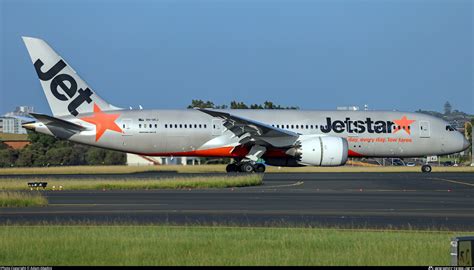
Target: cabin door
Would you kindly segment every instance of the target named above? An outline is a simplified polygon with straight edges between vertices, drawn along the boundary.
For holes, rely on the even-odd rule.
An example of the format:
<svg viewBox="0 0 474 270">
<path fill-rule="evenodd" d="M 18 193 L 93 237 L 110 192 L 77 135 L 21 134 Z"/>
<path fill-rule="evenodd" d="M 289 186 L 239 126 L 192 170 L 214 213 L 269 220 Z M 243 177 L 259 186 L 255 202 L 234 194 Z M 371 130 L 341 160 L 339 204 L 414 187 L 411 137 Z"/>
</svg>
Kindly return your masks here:
<svg viewBox="0 0 474 270">
<path fill-rule="evenodd" d="M 420 138 L 429 138 L 430 136 L 430 122 L 426 121 L 420 121 L 420 131 L 419 129 Z"/>
</svg>

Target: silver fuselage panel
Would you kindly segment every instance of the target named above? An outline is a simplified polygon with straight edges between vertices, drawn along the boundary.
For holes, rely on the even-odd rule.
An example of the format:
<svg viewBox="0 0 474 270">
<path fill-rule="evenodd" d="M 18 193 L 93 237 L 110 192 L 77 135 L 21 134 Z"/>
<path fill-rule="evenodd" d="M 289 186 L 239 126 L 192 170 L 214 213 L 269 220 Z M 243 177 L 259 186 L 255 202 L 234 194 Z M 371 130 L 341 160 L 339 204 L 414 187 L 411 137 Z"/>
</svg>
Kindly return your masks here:
<svg viewBox="0 0 474 270">
<path fill-rule="evenodd" d="M 347 138 L 351 156 L 391 157 L 412 157 L 432 155 L 440 155 L 463 151 L 464 136 L 460 133 L 448 128 L 448 122 L 429 115 L 418 113 L 391 111 L 322 111 L 288 110 L 220 110 L 242 117 L 255 120 L 279 128 L 292 131 L 302 135 L 317 134 L 324 136 L 335 136 Z M 197 110 L 189 109 L 187 110 L 120 110 L 107 112 L 121 115 L 114 121 L 121 128 L 122 132 L 106 130 L 100 139 L 96 141 L 95 126 L 81 120 L 86 114 L 75 117 L 62 118 L 87 127 L 91 130 L 78 133 L 69 138 L 72 141 L 115 150 L 146 155 L 174 156 L 194 154 L 196 150 L 214 149 L 238 145 L 238 140 L 230 131 L 225 129 L 222 124 L 222 119 L 213 117 Z M 406 127 L 397 125 L 403 120 L 408 123 Z M 211 156 L 221 156 L 216 152 L 209 152 Z"/>
</svg>

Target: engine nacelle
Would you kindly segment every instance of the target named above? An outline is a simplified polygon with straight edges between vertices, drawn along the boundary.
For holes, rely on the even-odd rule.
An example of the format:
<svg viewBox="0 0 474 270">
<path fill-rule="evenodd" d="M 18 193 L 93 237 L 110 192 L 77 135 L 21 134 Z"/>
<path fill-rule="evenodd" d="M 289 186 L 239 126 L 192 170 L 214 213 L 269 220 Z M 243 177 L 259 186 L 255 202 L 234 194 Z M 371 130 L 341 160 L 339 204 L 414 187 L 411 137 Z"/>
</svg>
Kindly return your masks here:
<svg viewBox="0 0 474 270">
<path fill-rule="evenodd" d="M 314 166 L 337 166 L 344 165 L 348 158 L 348 143 L 346 139 L 340 137 L 332 136 L 306 135 L 301 135 L 295 147 L 294 154 L 298 164 Z"/>
</svg>

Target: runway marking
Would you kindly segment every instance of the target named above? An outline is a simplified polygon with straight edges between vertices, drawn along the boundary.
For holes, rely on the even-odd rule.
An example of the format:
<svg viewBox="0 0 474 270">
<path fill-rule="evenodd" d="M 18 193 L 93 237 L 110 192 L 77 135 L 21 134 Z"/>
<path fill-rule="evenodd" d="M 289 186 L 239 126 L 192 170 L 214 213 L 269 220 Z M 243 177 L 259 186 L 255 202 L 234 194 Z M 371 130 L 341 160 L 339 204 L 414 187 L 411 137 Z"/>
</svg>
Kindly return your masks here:
<svg viewBox="0 0 474 270">
<path fill-rule="evenodd" d="M 286 187 L 299 186 L 304 184 L 304 181 L 298 181 L 298 182 L 291 184 L 282 185 L 266 186 L 264 185 L 259 187 L 264 188 L 273 188 Z"/>
<path fill-rule="evenodd" d="M 429 178 L 427 179 L 436 180 L 448 182 L 464 185 L 470 186 L 474 187 L 474 184 L 470 183 L 469 183 L 453 180 L 441 178 Z"/>
<path fill-rule="evenodd" d="M 272 210 L 264 214 L 296 216 L 312 216 L 316 215 L 330 217 L 334 217 L 343 219 L 350 218 L 365 218 L 368 216 L 386 216 L 394 217 L 398 216 L 419 217 L 473 217 L 472 212 L 473 209 L 462 209 L 469 211 L 464 213 L 459 213 L 445 212 L 441 213 L 436 209 L 410 209 L 410 211 L 404 212 L 400 212 L 401 209 L 366 209 L 370 211 L 363 209 L 354 210 L 350 211 L 338 209 L 335 211 L 331 209 L 326 210 L 312 211 L 299 211 L 287 212 L 280 210 Z M 50 215 L 65 214 L 70 214 L 74 215 L 81 214 L 141 214 L 147 213 L 164 214 L 251 214 L 262 214 L 262 211 L 248 210 L 213 210 L 213 211 L 193 209 L 184 209 L 180 210 L 133 210 L 133 212 L 125 212 L 122 210 L 103 210 L 81 211 L 46 211 L 24 212 L 12 212 L 2 213 L 0 216 L 6 216 L 32 214 L 46 214 Z M 428 213 L 429 210 L 436 211 L 432 213 Z M 446 209 L 446 211 L 450 211 L 453 209 Z"/>
<path fill-rule="evenodd" d="M 75 203 L 57 204 L 51 203 L 47 205 L 50 206 L 139 206 L 143 205 L 158 206 L 166 206 L 169 204 L 154 204 L 150 203 L 144 204 L 111 204 L 113 203 L 105 204 L 91 204 Z"/>
</svg>

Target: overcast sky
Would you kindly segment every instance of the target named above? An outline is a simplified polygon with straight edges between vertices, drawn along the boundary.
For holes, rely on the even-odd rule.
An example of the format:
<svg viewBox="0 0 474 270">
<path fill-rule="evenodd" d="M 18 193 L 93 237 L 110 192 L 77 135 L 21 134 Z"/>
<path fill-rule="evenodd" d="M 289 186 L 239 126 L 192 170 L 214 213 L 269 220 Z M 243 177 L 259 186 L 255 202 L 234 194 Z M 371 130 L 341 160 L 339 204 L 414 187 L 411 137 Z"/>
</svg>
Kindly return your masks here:
<svg viewBox="0 0 474 270">
<path fill-rule="evenodd" d="M 421 109 L 442 111 L 444 102 L 450 101 L 454 109 L 474 113 L 473 1 L 451 0 L 396 0 L 260 1 L 256 0 L 224 1 L 76 1 L 0 0 L 1 23 L 0 28 L 0 114 L 10 111 L 17 105 L 33 105 L 38 112 L 51 113 L 27 52 L 21 39 L 22 35 L 43 38 L 105 99 L 118 107 L 171 108 L 184 108 L 194 99 L 210 100 L 223 105 L 235 100 L 251 103 L 263 103 L 266 99 L 282 105 L 298 106 L 303 109 L 333 109 L 342 105 L 368 105 L 372 109 L 415 111 Z"/>
</svg>

